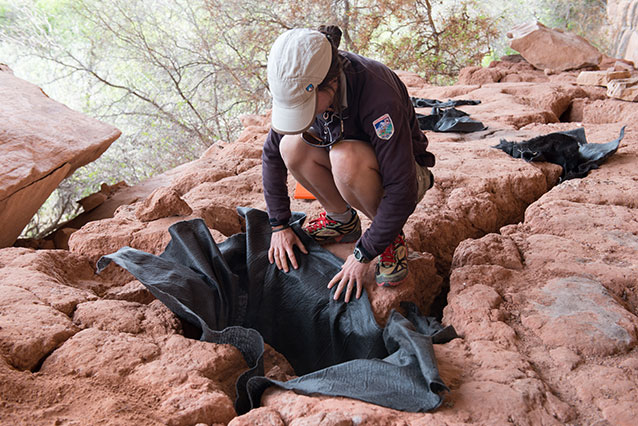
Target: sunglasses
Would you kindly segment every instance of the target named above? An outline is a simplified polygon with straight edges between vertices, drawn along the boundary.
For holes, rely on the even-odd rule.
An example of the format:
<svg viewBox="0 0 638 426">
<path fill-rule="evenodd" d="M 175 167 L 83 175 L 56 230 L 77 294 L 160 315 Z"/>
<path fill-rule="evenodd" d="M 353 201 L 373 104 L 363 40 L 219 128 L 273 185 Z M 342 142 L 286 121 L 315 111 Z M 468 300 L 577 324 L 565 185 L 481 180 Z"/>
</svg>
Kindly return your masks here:
<svg viewBox="0 0 638 426">
<path fill-rule="evenodd" d="M 323 148 L 329 147 L 339 142 L 344 139 L 343 133 L 344 129 L 343 119 L 337 114 L 327 111 L 323 113 L 323 119 L 324 119 L 322 135 L 319 134 L 319 130 L 314 127 L 309 128 L 308 130 L 302 133 L 302 139 L 311 146 Z M 331 131 L 330 126 L 336 118 L 339 120 L 340 124 L 338 128 L 338 132 L 336 135 Z"/>
</svg>

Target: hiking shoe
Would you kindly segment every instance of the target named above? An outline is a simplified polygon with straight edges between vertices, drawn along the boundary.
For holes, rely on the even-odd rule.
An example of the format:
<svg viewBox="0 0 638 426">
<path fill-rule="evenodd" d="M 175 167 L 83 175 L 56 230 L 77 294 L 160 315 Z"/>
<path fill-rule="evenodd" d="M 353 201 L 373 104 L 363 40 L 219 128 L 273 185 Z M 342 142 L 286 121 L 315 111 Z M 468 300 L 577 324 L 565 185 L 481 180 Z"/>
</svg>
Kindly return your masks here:
<svg viewBox="0 0 638 426">
<path fill-rule="evenodd" d="M 389 287 L 397 286 L 407 277 L 408 273 L 407 255 L 408 253 L 402 230 L 400 233 L 381 255 L 375 269 L 376 281 L 378 286 Z"/>
<path fill-rule="evenodd" d="M 357 213 L 353 210 L 353 217 L 347 223 L 343 223 L 333 220 L 327 216 L 327 212 L 322 212 L 319 217 L 310 221 L 304 229 L 312 238 L 320 244 L 339 243 L 355 242 L 361 237 L 361 224 Z"/>
</svg>

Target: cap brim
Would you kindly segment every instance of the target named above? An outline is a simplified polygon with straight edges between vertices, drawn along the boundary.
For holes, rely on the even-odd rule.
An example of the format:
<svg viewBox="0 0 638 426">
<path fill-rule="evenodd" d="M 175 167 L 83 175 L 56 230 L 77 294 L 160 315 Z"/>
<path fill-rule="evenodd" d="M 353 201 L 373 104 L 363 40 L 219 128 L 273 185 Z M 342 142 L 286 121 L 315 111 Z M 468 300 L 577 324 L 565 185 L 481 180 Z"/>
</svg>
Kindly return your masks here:
<svg viewBox="0 0 638 426">
<path fill-rule="evenodd" d="M 273 100 L 271 124 L 272 128 L 278 133 L 283 134 L 299 134 L 307 130 L 314 122 L 316 106 L 316 93 L 312 93 L 312 96 L 304 103 L 294 108 L 285 108 L 279 105 Z"/>
</svg>

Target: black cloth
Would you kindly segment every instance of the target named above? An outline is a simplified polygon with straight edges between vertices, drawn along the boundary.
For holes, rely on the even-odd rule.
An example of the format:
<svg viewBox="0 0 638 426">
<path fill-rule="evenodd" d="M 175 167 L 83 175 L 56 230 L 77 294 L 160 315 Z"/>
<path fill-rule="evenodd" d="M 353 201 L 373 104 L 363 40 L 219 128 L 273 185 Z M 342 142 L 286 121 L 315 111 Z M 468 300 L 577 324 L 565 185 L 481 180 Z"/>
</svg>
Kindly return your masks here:
<svg viewBox="0 0 638 426">
<path fill-rule="evenodd" d="M 476 105 L 482 102 L 479 100 L 453 100 L 443 101 L 430 99 L 411 97 L 411 100 L 414 106 L 419 108 L 428 107 L 432 107 L 431 115 L 427 115 L 416 113 L 420 130 L 430 130 L 438 132 L 449 132 L 466 133 L 485 130 L 486 128 L 483 123 L 470 118 L 468 114 L 453 107 L 464 105 Z"/>
<path fill-rule="evenodd" d="M 169 228 L 171 240 L 163 254 L 156 256 L 127 247 L 98 260 L 98 273 L 112 261 L 128 270 L 179 317 L 201 329 L 201 340 L 235 345 L 243 355 L 249 367 L 237 381 L 236 411 L 241 414 L 259 405 L 262 392 L 269 386 L 274 385 L 302 393 L 352 397 L 395 409 L 418 412 L 434 409 L 442 403 L 440 392 L 447 389 L 438 374 L 432 343 L 448 341 L 457 336 L 452 327 L 444 328 L 432 318 L 422 317 L 414 305 L 406 304 L 407 318 L 393 310 L 385 328 L 377 326 L 365 291 L 360 299 L 347 303 L 332 300 L 335 289 L 327 290 L 327 283 L 338 271 L 343 261 L 322 248 L 300 229 L 304 215 L 295 212 L 292 228 L 301 238 L 310 254 L 304 255 L 297 251 L 299 269 L 284 273 L 268 262 L 267 255 L 271 233 L 267 214 L 260 210 L 240 208 L 239 213 L 246 218 L 246 233 L 236 234 L 217 246 L 202 219 L 179 222 Z M 300 377 L 285 382 L 264 378 L 263 358 L 264 340 L 286 357 Z"/>
<path fill-rule="evenodd" d="M 623 126 L 617 139 L 610 142 L 598 144 L 587 142 L 584 128 L 580 127 L 569 131 L 551 133 L 520 142 L 512 142 L 502 139 L 499 144 L 493 147 L 502 150 L 514 158 L 521 158 L 527 161 L 543 161 L 561 165 L 563 169 L 560 181 L 586 176 L 590 170 L 598 168 L 607 158 L 616 152 L 624 135 L 625 126 Z"/>
<path fill-rule="evenodd" d="M 428 107 L 446 108 L 467 105 L 477 105 L 482 102 L 479 100 L 454 100 L 442 101 L 434 99 L 419 98 L 415 97 L 411 97 L 411 100 L 414 106 L 419 108 Z"/>
</svg>

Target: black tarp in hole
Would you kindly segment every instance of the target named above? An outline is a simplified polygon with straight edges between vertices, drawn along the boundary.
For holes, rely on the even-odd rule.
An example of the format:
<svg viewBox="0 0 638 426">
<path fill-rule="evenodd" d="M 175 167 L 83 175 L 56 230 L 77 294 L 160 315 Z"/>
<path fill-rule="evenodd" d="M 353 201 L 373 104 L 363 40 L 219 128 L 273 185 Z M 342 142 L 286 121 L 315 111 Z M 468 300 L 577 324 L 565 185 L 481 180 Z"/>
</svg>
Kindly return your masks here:
<svg viewBox="0 0 638 426">
<path fill-rule="evenodd" d="M 406 303 L 407 318 L 393 310 L 385 327 L 381 328 L 376 323 L 366 294 L 348 304 L 332 300 L 333 291 L 325 287 L 340 267 L 343 261 L 322 248 L 301 230 L 304 215 L 295 212 L 292 226 L 310 252 L 306 256 L 298 252 L 299 269 L 284 273 L 268 262 L 267 255 L 270 239 L 270 227 L 266 212 L 240 207 L 239 212 L 246 220 L 246 233 L 236 234 L 217 246 L 203 220 L 198 219 L 176 223 L 168 229 L 172 238 L 163 254 L 156 256 L 127 247 L 98 260 L 98 272 L 112 261 L 128 270 L 179 317 L 201 329 L 201 340 L 235 345 L 242 354 L 250 368 L 237 379 L 236 411 L 240 414 L 260 405 L 261 394 L 269 386 L 274 385 L 301 393 L 350 397 L 399 410 L 418 412 L 434 409 L 442 403 L 441 392 L 447 389 L 439 376 L 432 344 L 447 342 L 456 336 L 452 327 L 443 327 L 434 319 L 421 316 L 414 305 Z M 286 382 L 275 381 L 264 377 L 263 360 L 264 340 L 286 357 L 300 377 Z"/>
</svg>

